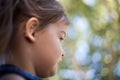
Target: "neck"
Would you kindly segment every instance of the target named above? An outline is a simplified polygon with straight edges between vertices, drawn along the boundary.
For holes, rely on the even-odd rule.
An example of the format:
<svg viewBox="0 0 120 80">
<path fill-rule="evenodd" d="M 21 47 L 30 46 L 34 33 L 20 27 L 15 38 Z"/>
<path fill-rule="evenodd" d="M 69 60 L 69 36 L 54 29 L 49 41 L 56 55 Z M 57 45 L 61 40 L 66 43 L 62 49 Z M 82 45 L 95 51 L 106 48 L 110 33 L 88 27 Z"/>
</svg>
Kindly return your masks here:
<svg viewBox="0 0 120 80">
<path fill-rule="evenodd" d="M 31 45 L 27 43 L 22 33 L 21 34 L 22 30 L 23 29 L 19 29 L 21 30 L 16 33 L 12 33 L 15 35 L 12 36 L 8 49 L 9 47 L 9 52 L 8 50 L 6 54 L 7 58 L 6 56 L 6 62 L 4 63 L 8 64 L 12 64 L 23 70 L 27 71 L 33 74 L 35 74 L 35 69 L 33 64 L 32 55 L 31 57 L 32 50 L 30 46 Z"/>
<path fill-rule="evenodd" d="M 17 45 L 13 47 L 11 48 L 13 49 L 9 49 L 11 50 L 7 53 L 5 54 L 7 54 L 6 63 L 7 64 L 11 64 L 16 66 L 21 69 L 29 72 L 33 74 L 35 74 L 35 70 L 32 62 L 32 57 L 29 55 L 31 55 L 31 51 L 29 50 L 32 50 L 27 47 L 27 44 L 23 43 L 18 43 L 17 41 Z"/>
</svg>

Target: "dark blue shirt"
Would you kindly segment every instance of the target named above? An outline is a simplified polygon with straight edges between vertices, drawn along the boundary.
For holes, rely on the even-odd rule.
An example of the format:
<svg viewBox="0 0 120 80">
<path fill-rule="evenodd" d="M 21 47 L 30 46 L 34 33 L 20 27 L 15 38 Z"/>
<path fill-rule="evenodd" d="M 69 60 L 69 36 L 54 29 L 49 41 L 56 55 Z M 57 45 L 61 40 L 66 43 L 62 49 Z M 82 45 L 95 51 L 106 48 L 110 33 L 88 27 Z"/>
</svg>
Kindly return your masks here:
<svg viewBox="0 0 120 80">
<path fill-rule="evenodd" d="M 7 64 L 3 65 L 1 65 L 0 68 L 0 78 L 7 74 L 9 74 L 13 73 L 17 74 L 21 76 L 27 80 L 42 80 L 42 79 L 33 74 L 30 73 L 26 71 L 22 70 L 19 68 L 13 65 Z"/>
</svg>

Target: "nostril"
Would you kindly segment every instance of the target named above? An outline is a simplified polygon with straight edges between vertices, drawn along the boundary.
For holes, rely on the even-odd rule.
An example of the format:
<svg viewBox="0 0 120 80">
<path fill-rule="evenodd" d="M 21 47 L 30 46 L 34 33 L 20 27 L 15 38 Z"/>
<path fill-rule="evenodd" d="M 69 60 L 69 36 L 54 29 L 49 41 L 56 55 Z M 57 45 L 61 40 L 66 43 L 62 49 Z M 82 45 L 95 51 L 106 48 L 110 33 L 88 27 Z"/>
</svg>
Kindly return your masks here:
<svg viewBox="0 0 120 80">
<path fill-rule="evenodd" d="M 62 54 L 62 58 L 64 55 L 65 54 Z"/>
<path fill-rule="evenodd" d="M 61 56 L 63 57 L 65 53 L 62 47 L 61 48 Z"/>
<path fill-rule="evenodd" d="M 62 57 L 63 57 L 65 53 L 64 54 L 64 50 L 62 53 Z"/>
</svg>

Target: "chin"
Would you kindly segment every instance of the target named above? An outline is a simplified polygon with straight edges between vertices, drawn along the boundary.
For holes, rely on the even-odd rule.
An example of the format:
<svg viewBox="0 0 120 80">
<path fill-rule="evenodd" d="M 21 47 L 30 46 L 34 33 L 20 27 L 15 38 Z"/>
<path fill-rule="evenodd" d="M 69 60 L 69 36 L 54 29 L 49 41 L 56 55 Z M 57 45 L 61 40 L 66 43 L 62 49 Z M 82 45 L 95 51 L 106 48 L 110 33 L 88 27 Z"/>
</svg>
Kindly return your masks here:
<svg viewBox="0 0 120 80">
<path fill-rule="evenodd" d="M 50 77 L 55 76 L 56 73 L 48 73 L 50 74 L 40 75 L 41 78 L 46 78 Z"/>
<path fill-rule="evenodd" d="M 37 76 L 41 77 L 42 78 L 46 78 L 51 77 L 56 75 L 58 67 L 57 65 L 50 67 L 42 69 L 43 70 L 39 70 L 39 67 L 38 70 L 36 72 Z"/>
<path fill-rule="evenodd" d="M 56 73 L 54 72 L 55 73 L 51 73 L 46 76 L 49 77 L 55 76 Z"/>
<path fill-rule="evenodd" d="M 55 75 L 57 72 L 57 70 L 51 70 L 53 71 L 48 71 L 45 73 L 37 75 L 42 78 L 46 78 L 50 77 L 55 76 Z"/>
</svg>

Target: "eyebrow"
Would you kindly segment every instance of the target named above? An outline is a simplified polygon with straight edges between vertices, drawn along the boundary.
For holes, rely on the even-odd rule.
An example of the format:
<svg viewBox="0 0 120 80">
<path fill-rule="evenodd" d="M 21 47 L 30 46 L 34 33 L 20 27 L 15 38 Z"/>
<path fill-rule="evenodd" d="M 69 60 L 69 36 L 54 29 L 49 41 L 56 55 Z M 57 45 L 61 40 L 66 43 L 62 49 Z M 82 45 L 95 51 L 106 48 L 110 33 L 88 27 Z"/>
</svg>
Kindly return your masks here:
<svg viewBox="0 0 120 80">
<path fill-rule="evenodd" d="M 67 16 L 63 16 L 61 19 L 61 21 L 67 25 L 70 25 L 71 24 L 70 21 Z"/>
</svg>

